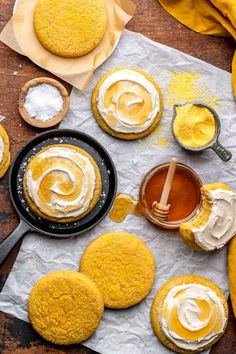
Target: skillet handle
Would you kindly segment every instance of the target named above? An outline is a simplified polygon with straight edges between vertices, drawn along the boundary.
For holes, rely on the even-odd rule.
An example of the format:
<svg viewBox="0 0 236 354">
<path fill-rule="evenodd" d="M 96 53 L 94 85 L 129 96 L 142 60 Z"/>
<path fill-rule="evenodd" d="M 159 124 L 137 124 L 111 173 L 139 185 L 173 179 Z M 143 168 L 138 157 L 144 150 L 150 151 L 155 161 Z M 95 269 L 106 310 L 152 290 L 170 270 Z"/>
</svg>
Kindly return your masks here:
<svg viewBox="0 0 236 354">
<path fill-rule="evenodd" d="M 28 224 L 21 220 L 19 224 L 14 231 L 11 232 L 0 244 L 0 266 L 1 266 L 11 251 L 21 238 L 29 231 L 30 231 L 30 227 Z"/>
</svg>

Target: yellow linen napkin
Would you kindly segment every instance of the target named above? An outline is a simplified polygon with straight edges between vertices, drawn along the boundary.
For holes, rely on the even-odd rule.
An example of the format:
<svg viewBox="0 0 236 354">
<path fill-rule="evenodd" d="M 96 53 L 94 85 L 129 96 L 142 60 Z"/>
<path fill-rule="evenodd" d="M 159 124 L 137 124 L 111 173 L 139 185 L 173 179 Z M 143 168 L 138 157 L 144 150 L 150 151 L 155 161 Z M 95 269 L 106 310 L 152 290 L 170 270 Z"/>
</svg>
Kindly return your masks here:
<svg viewBox="0 0 236 354">
<path fill-rule="evenodd" d="M 218 36 L 232 36 L 236 40 L 236 0 L 159 0 L 160 4 L 174 17 L 180 22 L 199 33 Z M 236 96 L 236 54 L 234 54 L 232 65 L 232 80 L 235 98 Z"/>
</svg>

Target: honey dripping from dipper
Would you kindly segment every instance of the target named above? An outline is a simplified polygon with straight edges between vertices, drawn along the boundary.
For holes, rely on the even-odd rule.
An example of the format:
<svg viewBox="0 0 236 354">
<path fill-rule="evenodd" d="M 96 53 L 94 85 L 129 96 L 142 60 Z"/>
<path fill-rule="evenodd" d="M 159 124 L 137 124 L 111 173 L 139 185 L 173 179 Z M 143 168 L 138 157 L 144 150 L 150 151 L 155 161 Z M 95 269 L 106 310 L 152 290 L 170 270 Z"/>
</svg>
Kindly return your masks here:
<svg viewBox="0 0 236 354">
<path fill-rule="evenodd" d="M 168 218 L 170 212 L 170 208 L 171 206 L 168 202 L 170 192 L 175 173 L 176 170 L 177 160 L 176 158 L 172 158 L 168 169 L 167 174 L 162 192 L 160 202 L 154 201 L 152 205 L 152 211 L 155 216 L 159 219 L 163 219 L 164 220 Z"/>
<path fill-rule="evenodd" d="M 174 223 L 176 227 L 178 227 L 178 223 L 192 215 L 197 209 L 201 200 L 200 188 L 202 183 L 194 171 L 187 166 L 179 163 L 174 157 L 170 163 L 160 165 L 152 170 L 145 176 L 140 189 L 140 196 L 139 203 L 147 218 L 151 221 L 155 223 L 155 219 L 168 223 Z M 167 224 L 163 227 L 169 228 Z M 169 227 L 174 229 L 173 225 Z"/>
</svg>

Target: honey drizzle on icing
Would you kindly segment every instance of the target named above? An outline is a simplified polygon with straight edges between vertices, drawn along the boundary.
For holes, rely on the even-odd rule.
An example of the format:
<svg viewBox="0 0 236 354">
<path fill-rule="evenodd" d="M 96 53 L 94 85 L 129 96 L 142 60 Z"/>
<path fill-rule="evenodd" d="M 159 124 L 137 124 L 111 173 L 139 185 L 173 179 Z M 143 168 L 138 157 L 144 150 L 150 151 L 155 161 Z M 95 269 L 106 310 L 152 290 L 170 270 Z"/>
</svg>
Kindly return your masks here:
<svg viewBox="0 0 236 354">
<path fill-rule="evenodd" d="M 185 290 L 181 290 L 176 293 L 173 297 L 175 300 L 176 304 L 172 305 L 171 311 L 165 302 L 163 305 L 162 310 L 162 316 L 166 319 L 169 329 L 185 340 L 193 341 L 197 341 L 203 338 L 208 336 L 212 331 L 216 333 L 220 333 L 222 325 L 222 319 L 217 304 L 210 297 L 206 300 L 201 298 L 197 296 L 191 300 L 198 310 L 199 311 L 195 313 L 199 320 L 206 323 L 201 329 L 194 329 L 190 330 L 183 325 L 180 320 L 178 307 L 181 303 L 185 301 Z"/>
<path fill-rule="evenodd" d="M 109 214 L 110 219 L 115 222 L 119 223 L 123 221 L 124 221 L 127 216 L 127 215 L 131 214 L 137 217 L 139 217 L 143 215 L 143 214 L 139 206 L 137 201 L 131 196 L 126 194 L 118 194 L 116 197 L 113 207 L 110 213 Z"/>
<path fill-rule="evenodd" d="M 144 124 L 149 114 L 152 110 L 152 102 L 148 92 L 145 88 L 140 85 L 131 82 L 126 80 L 127 81 L 116 82 L 109 88 L 106 94 L 104 102 L 104 106 L 108 111 L 108 120 L 112 127 L 114 128 L 116 124 L 116 119 L 114 119 L 114 112 L 118 111 L 128 124 Z"/>
</svg>

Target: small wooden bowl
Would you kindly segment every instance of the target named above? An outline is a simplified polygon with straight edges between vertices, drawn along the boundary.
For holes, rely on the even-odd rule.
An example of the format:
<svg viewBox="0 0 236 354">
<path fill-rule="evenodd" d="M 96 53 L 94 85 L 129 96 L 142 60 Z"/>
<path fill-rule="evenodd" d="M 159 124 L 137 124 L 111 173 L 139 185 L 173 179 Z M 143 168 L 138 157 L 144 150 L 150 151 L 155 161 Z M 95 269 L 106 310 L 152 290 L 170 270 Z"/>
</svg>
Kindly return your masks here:
<svg viewBox="0 0 236 354">
<path fill-rule="evenodd" d="M 41 78 L 36 78 L 29 81 L 23 86 L 20 90 L 18 101 L 18 109 L 23 119 L 29 124 L 35 127 L 40 128 L 48 128 L 54 126 L 60 122 L 61 122 L 67 113 L 69 109 L 70 103 L 70 98 L 68 93 L 65 87 L 61 83 L 56 80 L 46 77 L 39 77 Z M 24 107 L 25 100 L 28 90 L 32 87 L 39 85 L 40 84 L 50 84 L 58 89 L 63 99 L 63 103 L 62 110 L 56 116 L 51 119 L 44 121 L 38 120 L 34 118 L 29 115 Z"/>
</svg>

